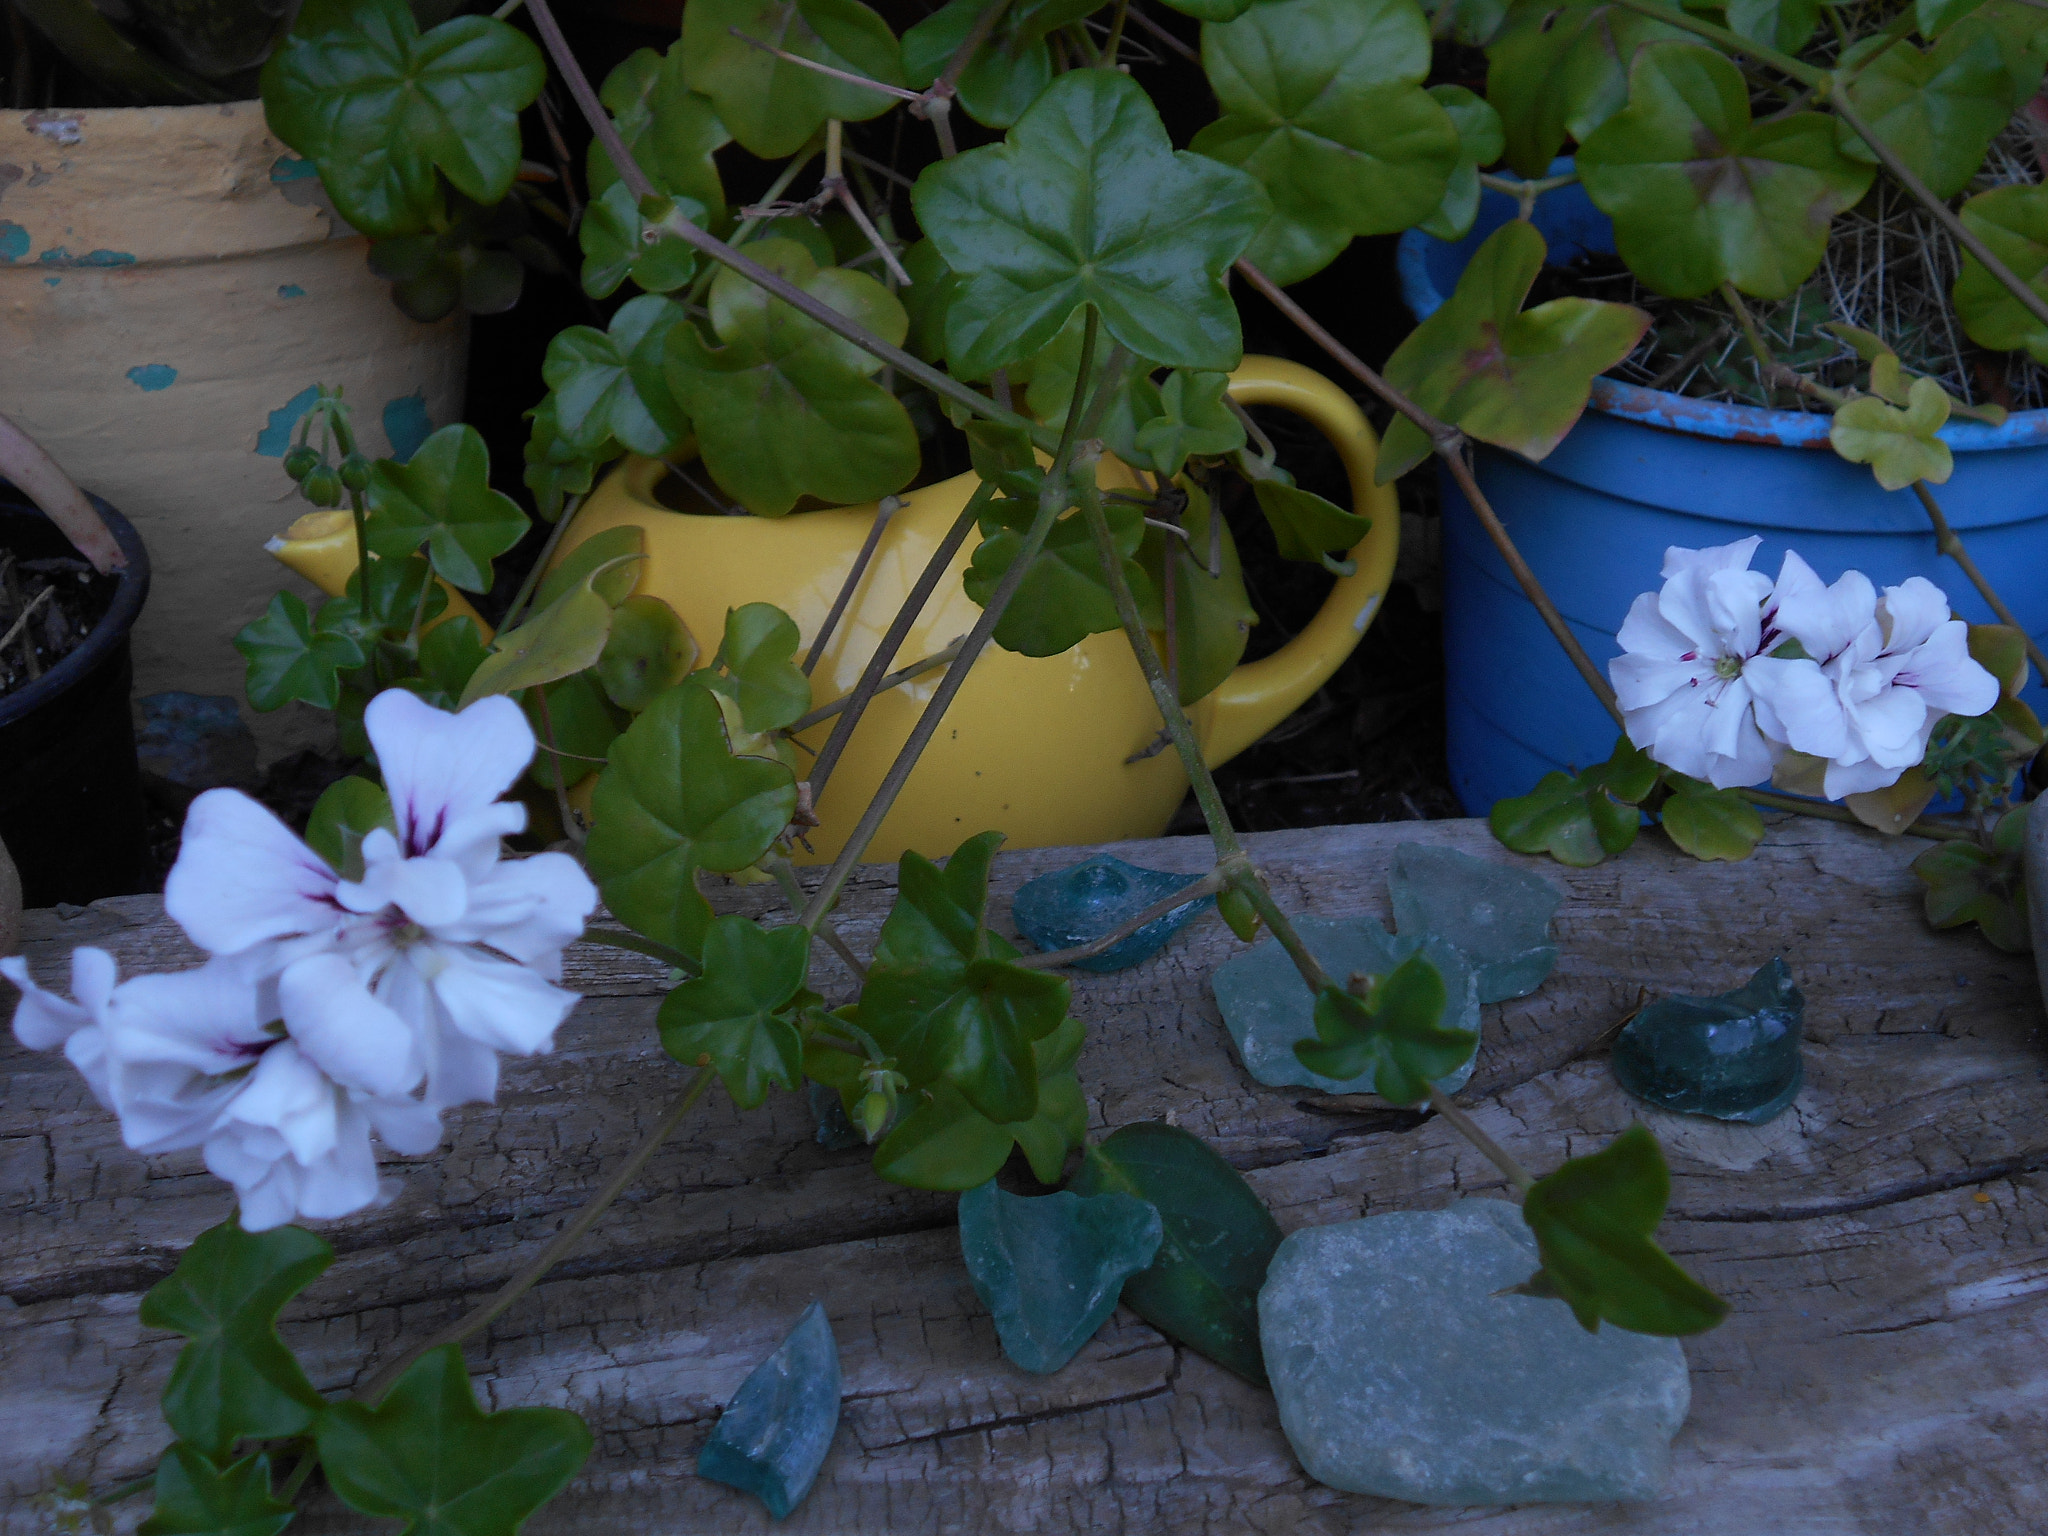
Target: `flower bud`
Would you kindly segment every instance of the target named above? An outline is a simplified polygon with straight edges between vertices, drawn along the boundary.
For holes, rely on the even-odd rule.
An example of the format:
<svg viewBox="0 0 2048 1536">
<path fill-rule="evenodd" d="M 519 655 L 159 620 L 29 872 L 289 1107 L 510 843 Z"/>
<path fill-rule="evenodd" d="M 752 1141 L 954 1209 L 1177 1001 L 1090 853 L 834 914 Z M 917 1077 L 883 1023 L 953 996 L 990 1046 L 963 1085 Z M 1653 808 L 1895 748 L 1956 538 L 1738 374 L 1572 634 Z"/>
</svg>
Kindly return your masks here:
<svg viewBox="0 0 2048 1536">
<path fill-rule="evenodd" d="M 338 472 L 331 466 L 319 464 L 301 481 L 301 494 L 317 507 L 332 508 L 339 505 L 343 497 L 343 486 Z"/>
<path fill-rule="evenodd" d="M 360 493 L 367 490 L 371 479 L 371 461 L 359 452 L 351 452 L 341 462 L 338 473 L 342 485 L 352 492 Z"/>
<path fill-rule="evenodd" d="M 321 463 L 320 455 L 308 445 L 300 444 L 288 450 L 283 460 L 283 467 L 288 476 L 296 482 L 303 482 L 309 473 Z"/>
</svg>

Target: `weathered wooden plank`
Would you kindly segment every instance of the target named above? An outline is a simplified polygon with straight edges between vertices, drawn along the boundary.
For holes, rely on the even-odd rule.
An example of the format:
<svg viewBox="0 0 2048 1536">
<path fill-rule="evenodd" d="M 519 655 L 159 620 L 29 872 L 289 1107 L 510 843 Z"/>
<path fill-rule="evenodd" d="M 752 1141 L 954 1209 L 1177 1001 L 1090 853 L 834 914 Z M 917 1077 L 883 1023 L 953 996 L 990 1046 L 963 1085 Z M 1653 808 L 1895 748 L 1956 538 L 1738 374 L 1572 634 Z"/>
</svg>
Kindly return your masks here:
<svg viewBox="0 0 2048 1536">
<path fill-rule="evenodd" d="M 1563 888 L 1560 970 L 1537 996 L 1488 1011 L 1474 1113 L 1538 1167 L 1600 1143 L 1634 1116 L 1599 1053 L 1640 989 L 1720 990 L 1781 950 L 1809 995 L 1809 1088 L 1794 1111 L 1762 1129 L 1651 1115 L 1675 1165 L 1671 1246 L 1737 1305 L 1729 1324 L 1689 1346 L 1697 1391 L 1669 1491 L 1655 1505 L 1600 1511 L 1433 1512 L 1331 1493 L 1304 1480 L 1279 1435 L 1269 1400 L 1121 1313 L 1066 1372 L 1034 1379 L 1005 1365 L 958 1262 L 949 1200 L 882 1185 L 857 1153 L 824 1153 L 789 1095 L 748 1116 L 709 1105 L 564 1268 L 471 1350 L 481 1388 L 501 1400 L 566 1402 L 599 1426 L 600 1448 L 578 1492 L 528 1527 L 534 1531 L 740 1530 L 765 1524 L 751 1506 L 688 1472 L 718 1405 L 813 1294 L 825 1300 L 846 1357 L 849 1409 L 827 1476 L 790 1527 L 822 1531 L 1054 1530 L 1111 1522 L 1134 1529 L 1351 1531 L 1456 1525 L 1487 1531 L 2031 1531 L 2048 1437 L 2048 1233 L 2036 1171 L 2048 1164 L 2040 1011 L 2029 964 L 1924 927 L 1903 849 L 1835 827 L 1791 823 L 1745 864 L 1699 866 L 1652 842 L 1591 872 L 1536 866 Z M 153 1407 L 174 1351 L 136 1326 L 136 1296 L 228 1202 L 191 1159 L 135 1160 L 65 1066 L 9 1047 L 0 1058 L 0 1286 L 21 1305 L 0 1317 L 0 1421 L 34 1427 L 0 1452 L 0 1531 L 36 1529 L 28 1498 L 54 1474 L 111 1482 L 145 1466 L 162 1436 Z M 553 1057 L 513 1066 L 501 1104 L 452 1115 L 450 1151 L 395 1170 L 402 1190 L 390 1206 L 333 1228 L 342 1259 L 293 1311 L 286 1332 L 326 1388 L 344 1388 L 369 1356 L 439 1325 L 525 1260 L 655 1114 L 680 1077 L 650 1040 L 659 969 L 623 952 L 579 947 L 570 974 L 587 996 Z M 1092 1036 L 1080 1069 L 1097 1127 L 1170 1116 L 1226 1149 L 1288 1227 L 1502 1191 L 1494 1171 L 1435 1121 L 1251 1084 L 1231 1056 L 1206 980 L 1236 942 L 1209 922 L 1143 968 L 1075 985 Z M 1291 911 L 1386 913 L 1385 868 L 1398 842 L 1434 841 L 1512 863 L 1476 822 L 1273 833 L 1253 845 Z M 131 965 L 176 963 L 182 944 L 146 900 L 31 917 L 30 952 L 41 972 L 72 942 L 101 942 Z M 870 938 L 889 899 L 884 870 L 849 893 L 841 926 Z M 1202 869 L 1206 844 L 1176 839 L 1122 850 L 1155 867 Z M 1038 850 L 998 861 L 999 892 L 1072 855 Z M 727 908 L 769 912 L 769 892 L 730 890 Z"/>
</svg>

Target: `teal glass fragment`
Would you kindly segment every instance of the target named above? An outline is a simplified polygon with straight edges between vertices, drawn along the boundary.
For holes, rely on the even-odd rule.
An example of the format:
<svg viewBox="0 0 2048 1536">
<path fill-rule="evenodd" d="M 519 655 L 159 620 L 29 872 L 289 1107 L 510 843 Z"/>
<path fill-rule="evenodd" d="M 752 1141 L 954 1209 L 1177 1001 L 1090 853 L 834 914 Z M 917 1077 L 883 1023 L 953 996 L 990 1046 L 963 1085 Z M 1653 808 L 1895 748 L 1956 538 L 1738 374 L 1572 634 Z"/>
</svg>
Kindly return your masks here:
<svg viewBox="0 0 2048 1536">
<path fill-rule="evenodd" d="M 1202 878 L 1141 868 L 1108 854 L 1098 854 L 1080 863 L 1036 877 L 1018 890 L 1010 911 L 1020 933 L 1042 953 L 1077 947 L 1101 938 L 1146 909 Z M 1155 954 L 1184 925 L 1215 902 L 1212 895 L 1203 895 L 1145 925 L 1099 955 L 1073 962 L 1073 968 L 1102 973 L 1128 968 Z"/>
<path fill-rule="evenodd" d="M 697 1460 L 697 1474 L 757 1496 L 776 1520 L 788 1516 L 809 1490 L 829 1450 L 839 1422 L 842 1385 L 841 1364 L 835 1340 L 821 1304 L 814 1300 L 775 1351 L 753 1370 L 726 1407 Z"/>
<path fill-rule="evenodd" d="M 1619 1033 L 1611 1056 L 1616 1077 L 1629 1093 L 1660 1108 L 1753 1124 L 1768 1122 L 1792 1103 L 1803 1085 L 1802 1041 L 1804 1000 L 1782 958 L 1773 958 L 1741 988 L 1713 997 L 1672 996 L 1648 1003 Z"/>
<path fill-rule="evenodd" d="M 1389 884 L 1398 935 L 1406 936 L 1434 935 L 1464 952 L 1476 971 L 1480 1003 L 1489 1004 L 1534 993 L 1555 966 L 1558 950 L 1550 938 L 1550 920 L 1563 894 L 1537 874 L 1451 849 L 1410 843 L 1396 847 Z"/>
</svg>

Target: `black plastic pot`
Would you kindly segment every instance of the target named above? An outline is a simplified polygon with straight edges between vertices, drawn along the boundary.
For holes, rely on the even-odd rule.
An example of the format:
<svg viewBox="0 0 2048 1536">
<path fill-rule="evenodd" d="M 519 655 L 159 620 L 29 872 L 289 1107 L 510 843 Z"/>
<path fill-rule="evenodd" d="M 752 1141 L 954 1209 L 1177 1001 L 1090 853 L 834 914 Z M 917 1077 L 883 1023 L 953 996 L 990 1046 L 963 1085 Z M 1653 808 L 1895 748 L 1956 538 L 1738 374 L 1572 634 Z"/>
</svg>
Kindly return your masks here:
<svg viewBox="0 0 2048 1536">
<path fill-rule="evenodd" d="M 0 832 L 20 872 L 26 907 L 85 902 L 142 889 L 146 866 L 145 817 L 130 702 L 132 680 L 129 635 L 148 592 L 151 565 L 134 528 L 103 500 L 91 498 L 128 559 L 112 604 L 83 643 L 29 686 L 0 697 Z M 63 534 L 37 509 L 0 482 L 0 546 L 27 560 L 76 554 Z"/>
</svg>

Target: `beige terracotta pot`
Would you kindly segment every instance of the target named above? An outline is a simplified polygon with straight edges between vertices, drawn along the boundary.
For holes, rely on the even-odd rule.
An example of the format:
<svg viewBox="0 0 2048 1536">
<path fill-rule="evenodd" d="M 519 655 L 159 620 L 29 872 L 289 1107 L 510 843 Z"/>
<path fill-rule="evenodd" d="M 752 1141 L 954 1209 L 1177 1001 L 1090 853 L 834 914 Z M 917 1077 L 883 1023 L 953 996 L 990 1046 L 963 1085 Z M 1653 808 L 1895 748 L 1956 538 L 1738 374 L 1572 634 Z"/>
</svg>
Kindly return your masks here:
<svg viewBox="0 0 2048 1536">
<path fill-rule="evenodd" d="M 79 482 L 123 509 L 140 530 L 156 564 L 151 602 L 133 636 L 137 694 L 173 689 L 242 697 L 244 665 L 231 637 L 265 608 L 281 577 L 262 545 L 304 509 L 279 462 L 290 429 L 319 384 L 344 386 L 369 452 L 400 448 L 460 416 L 466 361 L 466 324 L 457 317 L 426 327 L 402 316 L 364 262 L 368 243 L 333 214 L 310 167 L 268 134 L 258 101 L 212 106 L 33 112 L 0 116 L 0 405 Z M 267 757 L 332 733 L 325 715 L 296 707 L 253 719 Z"/>
</svg>

